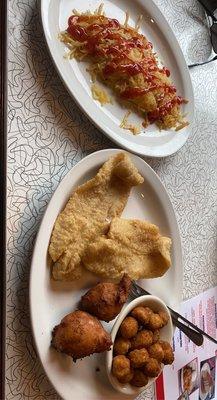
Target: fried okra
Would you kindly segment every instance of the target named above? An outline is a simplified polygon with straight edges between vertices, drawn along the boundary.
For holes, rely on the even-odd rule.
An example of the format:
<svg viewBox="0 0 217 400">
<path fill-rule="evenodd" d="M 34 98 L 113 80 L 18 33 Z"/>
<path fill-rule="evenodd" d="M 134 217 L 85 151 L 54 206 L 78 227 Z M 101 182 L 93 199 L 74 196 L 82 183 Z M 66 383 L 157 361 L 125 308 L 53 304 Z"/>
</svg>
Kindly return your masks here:
<svg viewBox="0 0 217 400">
<path fill-rule="evenodd" d="M 149 359 L 149 355 L 148 351 L 144 348 L 140 349 L 136 349 L 130 352 L 128 356 L 130 360 L 131 366 L 134 368 L 139 368 L 145 365 L 145 364 L 148 360 Z"/>
<path fill-rule="evenodd" d="M 144 325 L 147 325 L 149 323 L 151 314 L 153 313 L 151 309 L 147 307 L 137 306 L 139 307 L 134 308 L 131 313 L 132 316 L 137 319 L 137 321 Z"/>
<path fill-rule="evenodd" d="M 119 382 L 124 383 L 130 382 L 133 377 L 133 371 L 130 365 L 130 360 L 126 357 L 123 355 L 118 355 L 113 358 L 112 369 L 112 371 L 113 375 L 117 378 Z"/>
<path fill-rule="evenodd" d="M 159 374 L 161 370 L 161 368 L 160 364 L 157 360 L 153 358 L 149 358 L 149 359 L 145 365 L 142 369 L 145 375 L 149 376 L 150 377 L 157 377 Z"/>
<path fill-rule="evenodd" d="M 162 362 L 162 361 L 164 357 L 164 351 L 162 347 L 159 343 L 155 343 L 153 344 L 148 348 L 148 352 L 151 358 L 155 358 L 157 361 Z"/>
<path fill-rule="evenodd" d="M 125 355 L 129 350 L 131 346 L 131 343 L 129 339 L 121 338 L 123 337 L 119 337 L 115 340 L 114 344 L 114 348 L 113 349 L 115 354 L 118 355 Z"/>
<path fill-rule="evenodd" d="M 146 386 L 149 380 L 148 378 L 141 370 L 137 369 L 134 371 L 133 377 L 130 382 L 132 386 L 141 387 Z"/>
<path fill-rule="evenodd" d="M 141 330 L 143 331 L 139 331 L 136 336 L 132 338 L 131 342 L 131 346 L 132 350 L 136 349 L 140 349 L 152 345 L 153 341 L 153 332 L 149 330 Z"/>
<path fill-rule="evenodd" d="M 136 319 L 130 316 L 129 316 L 125 318 L 121 324 L 119 329 L 122 337 L 125 338 L 129 339 L 133 337 L 137 334 L 138 328 L 138 323 Z"/>
</svg>

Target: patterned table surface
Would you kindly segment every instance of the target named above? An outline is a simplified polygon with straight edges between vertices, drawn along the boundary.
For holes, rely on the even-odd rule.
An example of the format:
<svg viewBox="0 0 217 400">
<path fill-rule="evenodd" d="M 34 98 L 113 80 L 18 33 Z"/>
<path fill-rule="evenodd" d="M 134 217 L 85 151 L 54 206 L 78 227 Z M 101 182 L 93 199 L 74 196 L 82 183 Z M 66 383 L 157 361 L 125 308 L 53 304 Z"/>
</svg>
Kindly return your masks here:
<svg viewBox="0 0 217 400">
<path fill-rule="evenodd" d="M 46 47 L 39 16 L 39 5 L 36 0 L 9 0 L 9 53 L 8 76 L 8 178 L 7 253 L 7 317 L 6 348 L 6 400 L 33 399 L 60 399 L 44 375 L 35 351 L 30 326 L 28 296 L 28 284 L 31 255 L 36 234 L 43 214 L 52 194 L 60 181 L 70 168 L 86 155 L 96 150 L 115 146 L 98 131 L 79 110 L 65 89 L 53 66 Z M 196 108 L 194 122 L 191 135 L 186 145 L 176 154 L 164 159 L 145 159 L 158 174 L 168 190 L 176 212 L 181 232 L 184 257 L 184 287 L 183 298 L 189 298 L 208 288 L 217 284 L 215 242 L 216 244 L 217 188 L 217 92 L 216 87 L 217 61 L 207 65 L 191 69 L 191 75 L 194 88 Z M 203 11 L 196 0 L 159 0 L 157 3 L 175 31 L 188 63 L 205 60 L 210 54 L 211 48 Z M 150 390 L 145 398 L 153 398 Z"/>
</svg>

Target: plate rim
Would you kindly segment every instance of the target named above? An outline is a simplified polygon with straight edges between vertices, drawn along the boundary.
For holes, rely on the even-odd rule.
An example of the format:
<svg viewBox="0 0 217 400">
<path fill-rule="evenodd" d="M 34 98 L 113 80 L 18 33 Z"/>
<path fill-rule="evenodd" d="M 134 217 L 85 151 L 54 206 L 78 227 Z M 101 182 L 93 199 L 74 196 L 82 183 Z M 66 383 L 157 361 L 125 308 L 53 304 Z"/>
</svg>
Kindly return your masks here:
<svg viewBox="0 0 217 400">
<path fill-rule="evenodd" d="M 184 71 L 185 81 L 187 77 L 188 86 L 191 93 L 191 117 L 190 126 L 187 126 L 186 129 L 187 135 L 181 143 L 176 144 L 175 148 L 162 152 L 158 150 L 151 151 L 147 149 L 147 146 L 141 149 L 142 145 L 129 142 L 128 140 L 128 144 L 125 144 L 125 139 L 124 142 L 120 136 L 120 140 L 114 137 L 110 128 L 104 124 L 104 127 L 98 124 L 97 120 L 92 117 L 90 112 L 84 107 L 81 98 L 79 101 L 79 97 L 74 94 L 66 80 L 64 78 L 62 70 L 60 68 L 49 43 L 47 31 L 45 21 L 45 13 L 43 13 L 44 4 L 48 1 L 46 0 L 40 0 L 40 16 L 44 35 L 47 47 L 54 66 L 60 78 L 68 92 L 80 109 L 94 126 L 108 138 L 119 146 L 126 150 L 134 153 L 141 156 L 146 156 L 156 158 L 160 158 L 167 157 L 174 154 L 178 151 L 185 145 L 188 140 L 191 133 L 191 129 L 194 118 L 195 107 L 194 104 L 194 94 L 192 82 L 190 73 L 182 50 L 180 45 L 174 32 L 163 13 L 153 0 L 149 0 L 149 3 L 151 3 L 151 7 L 158 13 L 160 17 L 163 21 L 165 25 L 164 31 L 170 32 L 171 40 L 176 46 L 177 50 L 179 54 L 178 59 L 180 65 L 180 61 L 182 65 L 182 70 Z M 141 0 L 141 3 L 144 4 L 145 0 Z"/>
<path fill-rule="evenodd" d="M 31 260 L 29 279 L 29 297 L 30 319 L 31 329 L 37 354 L 43 369 L 49 381 L 59 395 L 64 399 L 65 399 L 64 395 L 60 391 L 52 377 L 49 373 L 49 369 L 44 364 L 41 357 L 40 349 L 38 345 L 37 336 L 35 332 L 34 326 L 34 322 L 35 318 L 33 314 L 35 295 L 33 300 L 33 292 L 34 294 L 33 285 L 33 274 L 34 276 L 33 267 L 35 263 L 34 259 L 38 257 L 38 253 L 37 248 L 39 244 L 39 240 L 41 232 L 43 229 L 43 225 L 46 221 L 47 214 L 49 213 L 49 207 L 52 203 L 52 200 L 56 192 L 61 191 L 61 186 L 64 185 L 64 182 L 73 169 L 75 169 L 88 159 L 96 157 L 96 161 L 98 155 L 105 155 L 107 158 L 122 151 L 130 155 L 131 159 L 139 159 L 143 163 L 146 170 L 150 174 L 156 179 L 161 187 L 166 198 L 168 204 L 172 213 L 172 217 L 174 226 L 177 233 L 178 234 L 176 238 L 177 242 L 177 246 L 176 246 L 180 264 L 179 273 L 180 278 L 177 287 L 179 288 L 179 292 L 177 298 L 177 309 L 179 309 L 181 305 L 183 288 L 183 264 L 182 249 L 181 238 L 178 223 L 174 209 L 168 193 L 164 185 L 155 171 L 151 167 L 147 162 L 140 157 L 136 155 L 121 149 L 110 148 L 108 149 L 99 150 L 90 154 L 83 158 L 70 169 L 59 183 L 57 187 L 53 193 L 49 201 L 42 217 L 38 231 L 36 236 L 33 250 Z"/>
</svg>

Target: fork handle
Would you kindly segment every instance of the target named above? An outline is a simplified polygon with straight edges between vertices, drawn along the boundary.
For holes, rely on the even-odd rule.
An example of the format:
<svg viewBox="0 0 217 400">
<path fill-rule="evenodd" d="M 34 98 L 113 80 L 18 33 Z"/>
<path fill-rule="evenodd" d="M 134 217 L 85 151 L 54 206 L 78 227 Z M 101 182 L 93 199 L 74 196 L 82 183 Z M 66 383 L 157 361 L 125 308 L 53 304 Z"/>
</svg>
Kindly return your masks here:
<svg viewBox="0 0 217 400">
<path fill-rule="evenodd" d="M 198 332 L 186 325 L 180 321 L 171 313 L 172 320 L 174 325 L 180 329 L 188 338 L 198 346 L 200 346 L 204 343 L 203 342 L 204 339 L 202 334 Z"/>
</svg>

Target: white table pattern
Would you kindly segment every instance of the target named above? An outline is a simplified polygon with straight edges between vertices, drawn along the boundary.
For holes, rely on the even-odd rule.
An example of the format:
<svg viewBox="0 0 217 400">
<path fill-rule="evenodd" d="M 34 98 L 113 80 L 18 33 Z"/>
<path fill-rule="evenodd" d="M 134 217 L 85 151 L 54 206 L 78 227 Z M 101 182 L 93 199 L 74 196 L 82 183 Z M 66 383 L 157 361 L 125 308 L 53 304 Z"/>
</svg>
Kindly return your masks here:
<svg viewBox="0 0 217 400">
<path fill-rule="evenodd" d="M 81 112 L 70 97 L 55 70 L 46 47 L 39 15 L 39 3 L 35 0 L 9 0 L 8 107 L 8 175 L 7 252 L 7 321 L 6 344 L 6 400 L 47 399 L 57 400 L 59 398 L 45 376 L 35 351 L 30 326 L 28 296 L 28 283 L 31 257 L 35 236 L 45 209 L 53 192 L 60 181 L 70 168 L 86 155 L 97 150 L 116 146 L 103 136 L 87 119 Z M 190 137 L 186 145 L 175 155 L 162 159 L 146 159 L 162 180 L 169 193 L 177 215 L 182 239 L 184 264 L 184 285 L 183 298 L 189 298 L 217 284 L 216 260 L 217 175 L 217 92 L 216 88 L 217 62 L 194 68 L 191 72 L 195 96 L 195 119 Z M 209 56 L 211 48 L 203 10 L 196 0 L 159 0 L 157 3 L 170 23 L 176 34 L 188 62 L 203 61 Z M 152 390 L 146 392 L 146 398 L 153 399 Z"/>
</svg>

